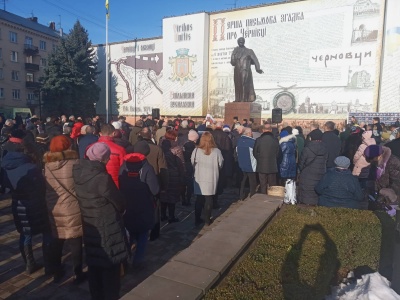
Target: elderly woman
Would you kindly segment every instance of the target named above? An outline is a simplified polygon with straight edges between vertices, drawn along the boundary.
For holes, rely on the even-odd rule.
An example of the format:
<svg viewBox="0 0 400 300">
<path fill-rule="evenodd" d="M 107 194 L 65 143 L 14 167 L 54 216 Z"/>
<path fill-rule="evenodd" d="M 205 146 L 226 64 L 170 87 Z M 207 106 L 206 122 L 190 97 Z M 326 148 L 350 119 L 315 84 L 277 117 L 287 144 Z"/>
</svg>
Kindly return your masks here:
<svg viewBox="0 0 400 300">
<path fill-rule="evenodd" d="M 194 166 L 194 193 L 197 197 L 195 205 L 195 224 L 199 225 L 204 222 L 201 218 L 202 208 L 205 207 L 205 222 L 208 226 L 211 222 L 211 215 L 213 203 L 213 198 L 216 194 L 219 176 L 219 172 L 223 165 L 224 160 L 220 151 L 217 147 L 212 134 L 208 132 L 203 132 L 199 145 L 193 152 L 191 158 L 192 165 Z"/>
<path fill-rule="evenodd" d="M 369 145 L 364 151 L 364 155 L 367 161 L 371 163 L 370 173 L 369 179 L 374 180 L 375 184 L 376 191 L 380 192 L 379 191 L 384 188 L 389 188 L 393 190 L 396 195 L 400 195 L 400 159 L 395 156 L 391 154 L 391 149 L 383 146 L 375 145 Z"/>
<path fill-rule="evenodd" d="M 78 163 L 78 153 L 70 149 L 71 145 L 70 141 L 65 135 L 58 135 L 51 140 L 50 147 L 50 151 L 45 153 L 43 159 L 45 164 L 44 171 L 46 182 L 46 197 L 47 207 L 50 219 L 50 224 L 53 240 L 53 251 L 52 260 L 54 271 L 54 282 L 59 282 L 65 273 L 61 264 L 63 246 L 66 241 L 69 246 L 71 251 L 73 264 L 73 270 L 75 275 L 74 284 L 80 284 L 85 278 L 82 268 L 82 223 L 79 205 L 76 196 L 72 173 L 73 166 Z"/>
<path fill-rule="evenodd" d="M 315 190 L 319 195 L 318 205 L 330 207 L 340 207 L 358 209 L 368 209 L 368 204 L 367 199 L 363 197 L 363 193 L 359 183 L 356 177 L 352 175 L 351 171 L 349 170 L 350 164 L 350 159 L 344 156 L 339 156 L 334 161 L 335 165 L 335 169 L 327 172 L 318 184 L 316 185 Z"/>
</svg>

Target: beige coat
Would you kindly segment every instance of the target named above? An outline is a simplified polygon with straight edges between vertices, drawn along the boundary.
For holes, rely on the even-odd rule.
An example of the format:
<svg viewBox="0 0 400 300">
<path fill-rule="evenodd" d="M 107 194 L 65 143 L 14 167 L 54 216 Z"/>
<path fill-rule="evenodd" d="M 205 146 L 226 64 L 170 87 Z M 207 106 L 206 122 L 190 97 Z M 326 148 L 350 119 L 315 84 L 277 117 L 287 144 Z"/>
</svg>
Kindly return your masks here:
<svg viewBox="0 0 400 300">
<path fill-rule="evenodd" d="M 62 152 L 48 152 L 44 154 L 46 186 L 46 199 L 50 222 L 51 229 L 53 237 L 60 239 L 68 239 L 82 237 L 82 224 L 80 208 L 76 197 L 72 172 L 73 165 L 78 163 L 78 153 L 72 150 L 67 150 Z"/>
<path fill-rule="evenodd" d="M 370 164 L 366 159 L 364 155 L 364 151 L 368 146 L 376 144 L 375 140 L 372 136 L 372 131 L 365 131 L 362 136 L 362 143 L 359 147 L 353 159 L 354 167 L 352 173 L 355 176 L 362 178 L 367 178 L 369 173 L 369 168 Z"/>
</svg>

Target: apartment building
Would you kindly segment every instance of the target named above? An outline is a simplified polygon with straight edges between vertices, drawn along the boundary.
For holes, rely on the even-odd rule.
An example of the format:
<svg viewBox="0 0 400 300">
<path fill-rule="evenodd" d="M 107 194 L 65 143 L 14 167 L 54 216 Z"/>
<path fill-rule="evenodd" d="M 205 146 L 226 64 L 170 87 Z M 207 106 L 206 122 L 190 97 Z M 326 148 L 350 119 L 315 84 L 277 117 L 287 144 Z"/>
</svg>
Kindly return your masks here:
<svg viewBox="0 0 400 300">
<path fill-rule="evenodd" d="M 41 96 L 39 78 L 43 75 L 43 71 L 47 64 L 49 54 L 54 50 L 57 45 L 61 35 L 55 29 L 55 23 L 51 21 L 50 26 L 39 24 L 37 17 L 24 18 L 0 9 L 0 113 L 6 117 L 10 117 L 14 118 L 16 113 L 23 115 L 28 113 L 39 114 L 40 112 Z"/>
</svg>

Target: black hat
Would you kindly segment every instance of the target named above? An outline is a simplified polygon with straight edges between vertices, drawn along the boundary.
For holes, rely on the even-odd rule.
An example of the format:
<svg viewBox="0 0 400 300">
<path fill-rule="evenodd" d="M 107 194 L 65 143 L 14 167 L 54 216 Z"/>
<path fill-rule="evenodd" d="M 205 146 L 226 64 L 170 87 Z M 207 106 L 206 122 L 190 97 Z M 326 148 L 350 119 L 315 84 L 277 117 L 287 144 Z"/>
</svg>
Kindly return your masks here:
<svg viewBox="0 0 400 300">
<path fill-rule="evenodd" d="M 150 149 L 149 144 L 145 141 L 139 141 L 135 143 L 134 148 L 134 152 L 142 154 L 146 156 L 150 153 Z"/>
<path fill-rule="evenodd" d="M 16 138 L 23 139 L 25 136 L 26 135 L 24 131 L 20 129 L 15 129 L 13 130 L 12 130 L 10 134 L 12 138 L 13 137 Z"/>
<path fill-rule="evenodd" d="M 317 129 L 316 129 L 312 131 L 311 131 L 308 136 L 309 136 L 312 141 L 315 140 L 321 140 L 322 138 L 322 134 L 323 134 L 321 130 Z"/>
</svg>

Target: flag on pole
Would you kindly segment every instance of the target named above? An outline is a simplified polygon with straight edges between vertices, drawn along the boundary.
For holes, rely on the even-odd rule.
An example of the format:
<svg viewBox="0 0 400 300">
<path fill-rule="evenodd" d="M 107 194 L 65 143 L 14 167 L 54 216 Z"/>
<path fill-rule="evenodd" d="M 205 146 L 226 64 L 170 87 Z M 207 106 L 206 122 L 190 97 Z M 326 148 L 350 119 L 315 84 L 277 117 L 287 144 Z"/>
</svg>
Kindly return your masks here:
<svg viewBox="0 0 400 300">
<path fill-rule="evenodd" d="M 109 20 L 109 0 L 106 0 L 105 3 L 106 11 L 106 15 Z"/>
</svg>

